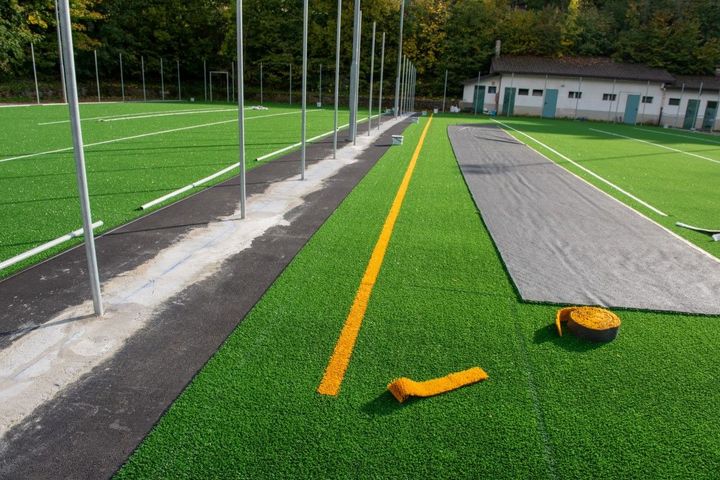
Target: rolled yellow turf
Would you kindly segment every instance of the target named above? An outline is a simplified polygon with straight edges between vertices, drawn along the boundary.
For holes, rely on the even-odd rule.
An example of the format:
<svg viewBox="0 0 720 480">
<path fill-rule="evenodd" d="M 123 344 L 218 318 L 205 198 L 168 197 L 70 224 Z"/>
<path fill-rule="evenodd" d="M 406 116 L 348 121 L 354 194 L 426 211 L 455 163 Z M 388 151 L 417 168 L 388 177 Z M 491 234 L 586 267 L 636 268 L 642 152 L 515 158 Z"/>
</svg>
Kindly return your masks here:
<svg viewBox="0 0 720 480">
<path fill-rule="evenodd" d="M 478 367 L 474 367 L 463 371 L 452 373 L 444 377 L 418 382 L 404 377 L 396 379 L 388 385 L 388 389 L 401 404 L 410 397 L 428 397 L 451 391 L 461 387 L 482 381 L 488 379 L 488 374 L 482 369 Z"/>
</svg>

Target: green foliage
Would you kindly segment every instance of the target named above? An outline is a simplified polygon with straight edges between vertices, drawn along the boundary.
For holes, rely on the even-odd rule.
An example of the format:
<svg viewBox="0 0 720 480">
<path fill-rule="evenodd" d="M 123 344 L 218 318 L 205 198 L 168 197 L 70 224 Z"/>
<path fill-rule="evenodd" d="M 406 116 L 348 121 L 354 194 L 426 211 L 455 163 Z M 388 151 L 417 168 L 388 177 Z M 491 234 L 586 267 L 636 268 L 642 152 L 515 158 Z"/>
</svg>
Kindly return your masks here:
<svg viewBox="0 0 720 480">
<path fill-rule="evenodd" d="M 720 62 L 720 3 L 715 0 L 560 0 L 554 1 L 512 0 L 407 0 L 403 50 L 414 60 L 419 72 L 419 95 L 441 95 L 445 69 L 449 71 L 449 94 L 458 93 L 460 81 L 488 71 L 496 39 L 502 40 L 504 54 L 556 56 L 610 56 L 623 61 L 645 63 L 677 73 L 710 74 Z M 171 62 L 178 57 L 186 66 L 186 77 L 200 79 L 202 59 L 214 67 L 228 69 L 235 56 L 235 1 L 226 0 L 72 0 L 72 10 L 75 45 L 79 53 L 98 49 L 101 76 L 118 74 L 117 60 L 119 52 L 125 57 L 127 74 L 138 77 L 141 55 L 150 63 L 150 71 L 157 72 L 160 56 Z M 244 0 L 247 81 L 251 84 L 259 80 L 259 62 L 265 62 L 268 84 L 287 85 L 287 63 L 299 68 L 301 57 L 301 2 L 294 0 Z M 0 75 L 23 76 L 28 74 L 29 41 L 34 40 L 40 76 L 57 78 L 54 0 L 7 0 L 0 5 Z M 366 0 L 362 2 L 363 28 L 361 68 L 362 89 L 368 88 L 371 23 L 377 21 L 378 45 L 382 32 L 386 32 L 386 92 L 393 89 L 397 55 L 399 0 Z M 309 43 L 311 76 L 323 64 L 330 75 L 334 64 L 337 0 L 315 0 L 311 1 Z M 351 54 L 353 1 L 343 1 L 341 49 L 342 78 L 346 78 Z M 91 55 L 77 55 L 79 76 L 95 74 Z"/>
</svg>

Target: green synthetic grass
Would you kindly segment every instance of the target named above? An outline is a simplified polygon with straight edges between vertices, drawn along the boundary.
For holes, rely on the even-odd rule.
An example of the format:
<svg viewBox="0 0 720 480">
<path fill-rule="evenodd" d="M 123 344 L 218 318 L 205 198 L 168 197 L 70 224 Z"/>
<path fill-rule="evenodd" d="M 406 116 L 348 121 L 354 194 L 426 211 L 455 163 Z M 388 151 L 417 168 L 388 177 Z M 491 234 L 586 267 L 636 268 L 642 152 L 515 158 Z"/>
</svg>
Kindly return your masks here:
<svg viewBox="0 0 720 480">
<path fill-rule="evenodd" d="M 668 215 L 663 217 L 595 178 L 543 147 L 516 132 L 508 130 L 510 134 L 618 199 L 716 256 L 720 256 L 720 242 L 714 242 L 710 236 L 676 226 L 675 221 L 706 228 L 720 229 L 720 217 L 718 213 L 718 189 L 720 185 L 720 137 L 680 130 L 578 121 L 517 118 L 506 119 L 501 117 L 499 120 L 529 135 L 646 202 Z M 614 133 L 706 157 L 718 163 L 637 141 L 597 132 L 592 129 Z"/>
<path fill-rule="evenodd" d="M 117 103 L 113 104 L 82 104 L 81 109 L 84 143 L 88 145 L 93 143 L 216 122 L 226 123 L 103 144 L 86 148 L 87 171 L 93 219 L 105 221 L 99 233 L 125 223 L 146 213 L 137 210 L 140 205 L 216 172 L 238 160 L 237 106 L 224 104 L 173 103 Z M 71 138 L 67 105 L 0 108 L 0 126 L 6 139 L 0 146 L 0 189 L 3 193 L 0 211 L 0 260 L 4 260 L 81 227 L 81 222 L 73 153 L 68 151 L 2 162 L 6 158 L 71 147 Z M 255 158 L 300 141 L 300 109 L 271 104 L 268 111 L 246 111 L 246 156 L 248 169 L 257 166 Z M 308 112 L 308 138 L 333 130 L 333 110 L 325 110 Z M 79 238 L 0 272 L 1 278 L 80 242 Z M 230 173 L 210 183 L 187 192 L 186 196 L 234 175 Z M 341 111 L 340 124 L 347 123 L 347 113 Z M 127 118 L 151 114 L 164 116 Z M 38 123 L 66 121 L 47 125 Z M 179 115 L 163 115 L 166 113 L 183 113 Z M 109 116 L 121 120 L 109 121 Z"/>
<path fill-rule="evenodd" d="M 119 478 L 714 478 L 720 467 L 720 391 L 718 387 L 720 318 L 624 311 L 620 336 L 608 345 L 589 345 L 569 336 L 557 338 L 553 326 L 555 306 L 525 304 L 518 298 L 463 181 L 446 135 L 447 125 L 467 118 L 435 118 L 399 216 L 339 398 L 322 397 L 315 392 L 424 121 L 407 129 L 405 145 L 391 149 L 326 222 L 174 404 L 118 474 Z M 384 388 L 398 375 L 424 380 L 476 365 L 489 372 L 490 380 L 437 397 L 398 404 Z"/>
</svg>

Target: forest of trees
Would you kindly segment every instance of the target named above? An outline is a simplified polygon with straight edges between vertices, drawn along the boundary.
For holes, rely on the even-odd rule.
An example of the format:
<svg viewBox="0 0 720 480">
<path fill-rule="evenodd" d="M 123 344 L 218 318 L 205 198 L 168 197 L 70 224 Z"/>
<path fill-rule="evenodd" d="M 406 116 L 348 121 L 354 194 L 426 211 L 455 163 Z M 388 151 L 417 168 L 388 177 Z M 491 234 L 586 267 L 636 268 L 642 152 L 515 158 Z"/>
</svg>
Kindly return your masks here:
<svg viewBox="0 0 720 480">
<path fill-rule="evenodd" d="M 462 80 L 488 70 L 497 38 L 501 40 L 503 54 L 610 56 L 620 61 L 639 62 L 684 74 L 711 74 L 720 63 L 720 3 L 716 0 L 525 0 L 409 0 L 406 6 L 405 49 L 418 68 L 420 95 L 441 95 L 444 72 L 448 68 L 451 89 L 457 91 Z M 209 63 L 228 65 L 234 56 L 234 0 L 70 0 L 80 75 L 92 67 L 82 54 L 97 48 L 101 69 L 117 69 L 116 60 L 121 51 L 131 71 L 140 55 L 187 61 L 206 58 Z M 30 53 L 29 42 L 34 43 L 42 76 L 57 75 L 55 0 L 5 0 L 0 3 L 0 81 L 27 76 Z M 245 0 L 246 58 L 250 70 L 258 61 L 301 64 L 301 0 Z M 378 22 L 378 32 L 387 32 L 386 67 L 394 78 L 400 0 L 363 0 L 363 68 L 369 69 L 370 22 Z M 333 65 L 336 0 L 311 0 L 310 54 L 313 64 Z M 348 66 L 350 56 L 352 1 L 343 1 L 343 65 Z"/>
</svg>

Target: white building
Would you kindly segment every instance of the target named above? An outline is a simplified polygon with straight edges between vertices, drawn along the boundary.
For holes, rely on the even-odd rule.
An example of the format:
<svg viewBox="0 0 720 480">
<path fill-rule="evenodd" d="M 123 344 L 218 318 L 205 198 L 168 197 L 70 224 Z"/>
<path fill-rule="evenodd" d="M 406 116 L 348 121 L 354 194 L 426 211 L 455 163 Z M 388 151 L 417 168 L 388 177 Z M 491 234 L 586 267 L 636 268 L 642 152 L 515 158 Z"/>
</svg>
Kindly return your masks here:
<svg viewBox="0 0 720 480">
<path fill-rule="evenodd" d="M 682 127 L 687 113 L 688 118 L 696 113 L 695 128 L 712 126 L 717 129 L 715 114 L 717 110 L 720 81 L 715 77 L 675 77 L 666 71 L 637 64 L 627 64 L 615 62 L 608 58 L 573 57 L 551 58 L 524 56 L 500 56 L 493 59 L 490 74 L 465 81 L 462 107 L 466 110 L 511 115 L 540 116 L 546 118 L 582 118 L 629 123 L 664 124 Z M 698 95 L 698 84 L 704 80 L 705 87 L 700 99 Z"/>
<path fill-rule="evenodd" d="M 720 120 L 717 116 L 720 99 L 720 79 L 716 76 L 687 76 L 675 75 L 675 82 L 666 88 L 666 101 L 664 105 L 661 124 L 680 128 L 706 130 L 720 130 Z"/>
</svg>

